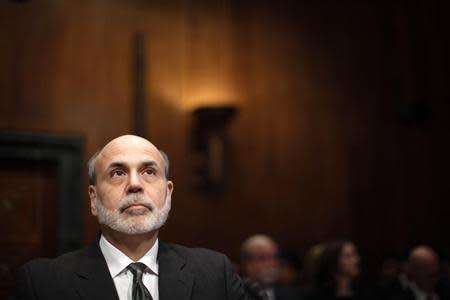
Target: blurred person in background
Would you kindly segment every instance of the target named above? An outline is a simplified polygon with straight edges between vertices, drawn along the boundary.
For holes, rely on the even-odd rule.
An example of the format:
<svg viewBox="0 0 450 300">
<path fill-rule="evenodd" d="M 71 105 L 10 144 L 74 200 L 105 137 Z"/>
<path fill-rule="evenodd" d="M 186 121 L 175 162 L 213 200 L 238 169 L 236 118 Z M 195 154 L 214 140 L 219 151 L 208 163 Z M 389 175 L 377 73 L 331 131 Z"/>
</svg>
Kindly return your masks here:
<svg viewBox="0 0 450 300">
<path fill-rule="evenodd" d="M 440 274 L 441 272 L 440 278 L 438 284 L 439 287 L 444 289 L 446 290 L 450 290 L 450 249 L 448 248 L 443 251 L 442 250 L 441 259 L 441 268 Z"/>
<path fill-rule="evenodd" d="M 293 252 L 286 249 L 282 249 L 279 256 L 280 264 L 280 268 L 279 277 L 278 281 L 280 285 L 295 288 L 299 288 L 299 281 L 301 269 L 301 263 L 299 258 L 297 254 Z"/>
<path fill-rule="evenodd" d="M 300 287 L 303 292 L 309 294 L 313 290 L 316 285 L 317 274 L 319 268 L 320 258 L 324 248 L 324 244 L 320 243 L 313 246 L 307 251 L 304 257 L 303 267 L 300 276 Z"/>
<path fill-rule="evenodd" d="M 272 238 L 266 235 L 258 234 L 250 237 L 244 241 L 241 247 L 241 269 L 245 284 L 250 291 L 251 294 L 256 295 L 262 300 L 294 300 L 300 298 L 297 290 L 279 285 L 280 266 L 279 251 L 279 246 Z"/>
<path fill-rule="evenodd" d="M 340 240 L 331 242 L 325 244 L 320 256 L 315 289 L 311 296 L 313 299 L 320 300 L 349 299 L 361 299 L 362 297 L 360 292 L 355 289 L 354 282 L 360 273 L 360 269 L 359 265 L 360 259 L 356 246 L 351 242 L 346 240 Z"/>
<path fill-rule="evenodd" d="M 387 257 L 382 263 L 380 274 L 380 282 L 383 284 L 388 284 L 396 280 L 396 279 L 400 273 L 400 262 L 394 257 Z"/>
<path fill-rule="evenodd" d="M 407 268 L 408 286 L 407 288 L 396 292 L 390 295 L 389 299 L 396 300 L 450 300 L 450 293 L 446 287 L 439 285 L 440 265 L 440 260 L 436 252 L 431 247 L 423 245 L 421 245 L 412 249 L 407 261 Z"/>
<path fill-rule="evenodd" d="M 409 281 L 407 276 L 407 272 L 408 266 L 407 262 L 410 250 L 403 251 L 402 255 L 388 257 L 383 261 L 380 272 L 380 279 L 378 283 L 372 288 L 371 295 L 371 299 L 388 299 L 394 294 L 398 294 L 403 292 L 409 288 Z"/>
</svg>

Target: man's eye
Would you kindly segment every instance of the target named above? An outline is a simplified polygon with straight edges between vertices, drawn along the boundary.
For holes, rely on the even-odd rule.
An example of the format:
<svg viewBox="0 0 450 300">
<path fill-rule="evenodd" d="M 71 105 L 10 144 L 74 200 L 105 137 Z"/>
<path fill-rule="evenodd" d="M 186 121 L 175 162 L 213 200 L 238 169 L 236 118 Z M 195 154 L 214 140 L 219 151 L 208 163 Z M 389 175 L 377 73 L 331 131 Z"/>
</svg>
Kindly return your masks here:
<svg viewBox="0 0 450 300">
<path fill-rule="evenodd" d="M 122 170 L 118 169 L 120 170 L 115 170 L 112 172 L 112 176 L 124 176 L 126 173 Z"/>
<path fill-rule="evenodd" d="M 148 168 L 144 170 L 144 174 L 147 175 L 151 175 L 155 174 L 155 170 L 151 168 Z"/>
</svg>

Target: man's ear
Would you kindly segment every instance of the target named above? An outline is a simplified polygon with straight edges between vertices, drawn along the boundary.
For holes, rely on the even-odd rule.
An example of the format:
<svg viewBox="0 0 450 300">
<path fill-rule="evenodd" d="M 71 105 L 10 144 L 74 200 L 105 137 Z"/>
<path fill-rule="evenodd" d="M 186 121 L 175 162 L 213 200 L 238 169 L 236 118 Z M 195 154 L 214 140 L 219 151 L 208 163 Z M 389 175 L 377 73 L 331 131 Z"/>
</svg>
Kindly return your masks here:
<svg viewBox="0 0 450 300">
<path fill-rule="evenodd" d="M 168 180 L 167 182 L 166 195 L 166 201 L 172 202 L 171 201 L 171 197 L 174 187 L 174 185 L 172 181 Z"/>
<path fill-rule="evenodd" d="M 93 216 L 97 216 L 97 212 L 95 203 L 97 200 L 96 189 L 94 185 L 89 185 L 88 189 L 89 199 L 90 197 L 90 202 L 91 212 Z"/>
<path fill-rule="evenodd" d="M 167 185 L 167 191 L 169 195 L 171 195 L 174 189 L 174 185 L 172 181 L 168 180 Z"/>
</svg>

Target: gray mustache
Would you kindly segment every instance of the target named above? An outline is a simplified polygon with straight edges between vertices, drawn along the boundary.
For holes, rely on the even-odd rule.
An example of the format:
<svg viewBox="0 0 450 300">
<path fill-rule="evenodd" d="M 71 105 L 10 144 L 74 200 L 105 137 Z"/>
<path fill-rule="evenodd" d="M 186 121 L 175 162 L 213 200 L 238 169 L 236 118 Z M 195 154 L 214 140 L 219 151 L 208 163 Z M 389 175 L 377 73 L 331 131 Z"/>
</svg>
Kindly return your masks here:
<svg viewBox="0 0 450 300">
<path fill-rule="evenodd" d="M 132 205 L 137 205 L 135 204 L 141 205 L 152 211 L 154 210 L 154 207 L 152 203 L 149 199 L 149 198 L 144 195 L 140 194 L 131 194 L 133 195 L 129 195 L 124 198 L 123 199 L 118 209 L 120 213 L 123 213 L 126 209 Z"/>
</svg>

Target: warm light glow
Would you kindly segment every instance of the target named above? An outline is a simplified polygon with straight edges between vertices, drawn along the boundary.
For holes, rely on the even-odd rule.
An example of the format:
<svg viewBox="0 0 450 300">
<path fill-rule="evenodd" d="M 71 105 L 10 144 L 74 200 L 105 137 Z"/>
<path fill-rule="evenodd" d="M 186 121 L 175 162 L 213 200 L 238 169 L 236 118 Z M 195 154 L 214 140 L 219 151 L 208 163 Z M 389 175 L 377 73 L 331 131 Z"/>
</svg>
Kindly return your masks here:
<svg viewBox="0 0 450 300">
<path fill-rule="evenodd" d="M 182 91 L 174 85 L 159 82 L 159 85 L 153 84 L 152 91 L 153 96 L 163 100 L 170 106 L 179 111 L 190 112 L 200 107 L 209 107 L 238 106 L 242 100 L 242 95 L 232 92 L 229 87 L 222 86 L 204 85 L 198 88 L 190 88 Z"/>
<path fill-rule="evenodd" d="M 209 87 L 200 88 L 187 94 L 183 97 L 181 105 L 181 109 L 185 111 L 192 111 L 199 107 L 239 106 L 238 105 L 239 96 L 233 93 L 228 90 L 224 89 Z"/>
</svg>

